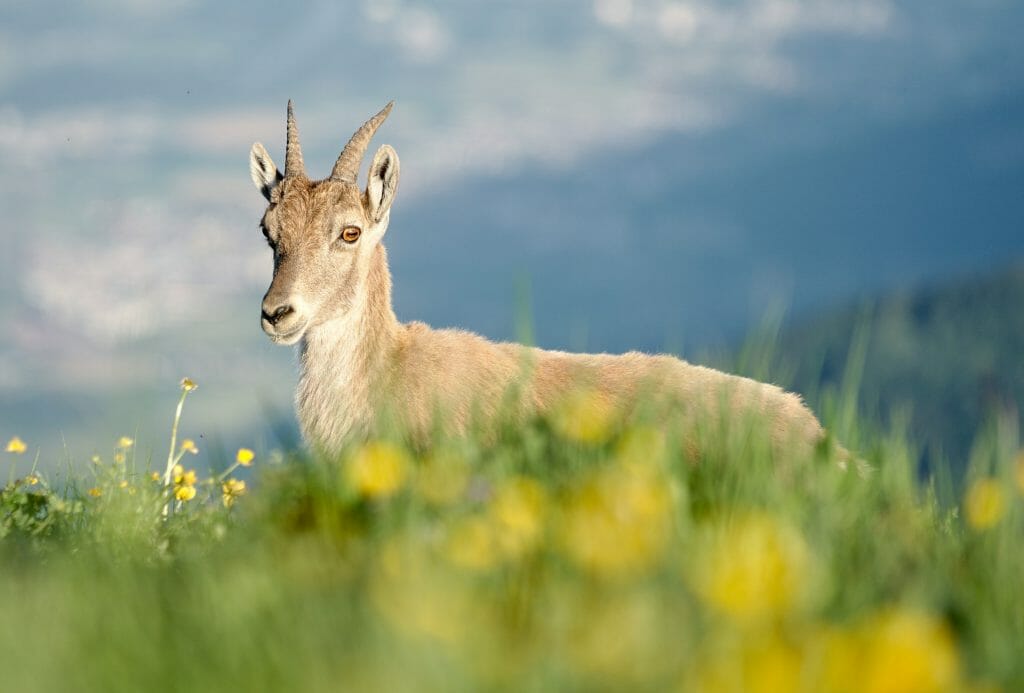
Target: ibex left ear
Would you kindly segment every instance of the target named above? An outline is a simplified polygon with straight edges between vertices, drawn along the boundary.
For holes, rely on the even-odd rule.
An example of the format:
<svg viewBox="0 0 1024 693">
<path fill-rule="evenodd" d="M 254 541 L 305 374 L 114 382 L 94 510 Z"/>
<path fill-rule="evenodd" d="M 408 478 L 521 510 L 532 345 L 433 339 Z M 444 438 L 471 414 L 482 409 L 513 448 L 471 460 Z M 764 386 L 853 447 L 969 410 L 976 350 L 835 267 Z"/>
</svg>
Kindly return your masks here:
<svg viewBox="0 0 1024 693">
<path fill-rule="evenodd" d="M 267 200 L 271 200 L 271 193 L 283 177 L 261 143 L 257 142 L 253 145 L 250 156 L 250 171 L 253 182 Z"/>
<path fill-rule="evenodd" d="M 366 193 L 369 213 L 373 224 L 382 220 L 387 213 L 393 201 L 399 179 L 399 161 L 396 151 L 389 145 L 382 145 L 375 154 L 369 172 L 369 176 Z"/>
</svg>

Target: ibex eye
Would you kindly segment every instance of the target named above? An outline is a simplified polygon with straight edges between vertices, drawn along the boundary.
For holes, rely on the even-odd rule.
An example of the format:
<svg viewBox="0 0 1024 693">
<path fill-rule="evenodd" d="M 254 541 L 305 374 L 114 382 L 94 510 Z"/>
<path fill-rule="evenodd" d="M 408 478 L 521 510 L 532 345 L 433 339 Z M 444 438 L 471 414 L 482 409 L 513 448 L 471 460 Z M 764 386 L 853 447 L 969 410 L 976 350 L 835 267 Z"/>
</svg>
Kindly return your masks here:
<svg viewBox="0 0 1024 693">
<path fill-rule="evenodd" d="M 342 240 L 351 244 L 358 240 L 361 234 L 361 229 L 355 226 L 346 226 L 343 230 L 341 236 Z"/>
</svg>

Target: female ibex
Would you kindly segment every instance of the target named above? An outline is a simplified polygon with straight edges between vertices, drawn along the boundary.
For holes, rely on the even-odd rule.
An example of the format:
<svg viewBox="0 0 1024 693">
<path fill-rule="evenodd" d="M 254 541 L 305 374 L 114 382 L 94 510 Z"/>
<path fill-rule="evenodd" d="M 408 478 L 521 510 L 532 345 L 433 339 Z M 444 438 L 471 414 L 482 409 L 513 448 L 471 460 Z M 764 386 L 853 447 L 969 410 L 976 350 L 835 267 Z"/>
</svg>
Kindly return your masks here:
<svg viewBox="0 0 1024 693">
<path fill-rule="evenodd" d="M 475 423 L 491 424 L 508 409 L 509 392 L 520 417 L 551 412 L 573 389 L 582 387 L 626 416 L 640 402 L 660 398 L 673 404 L 673 414 L 694 419 L 701 415 L 749 416 L 765 422 L 773 443 L 811 451 L 824 440 L 823 428 L 797 396 L 773 386 L 691 364 L 670 356 L 582 354 L 543 350 L 510 343 L 495 343 L 463 330 L 434 330 L 421 323 L 399 324 L 391 305 L 391 279 L 383 241 L 399 178 L 399 160 L 393 147 L 382 145 L 373 158 L 365 191 L 357 188 L 357 175 L 367 145 L 392 108 L 391 103 L 360 127 L 347 143 L 327 179 L 313 182 L 306 175 L 291 102 L 288 104 L 285 170 L 280 173 L 260 142 L 252 146 L 250 175 L 269 203 L 260 225 L 274 253 L 274 276 L 262 303 L 262 328 L 276 344 L 301 344 L 301 372 L 296 396 L 298 417 L 306 440 L 323 451 L 336 451 L 353 439 L 371 434 L 386 410 L 415 437 L 429 435 L 441 415 L 444 429 L 459 434 Z"/>
</svg>

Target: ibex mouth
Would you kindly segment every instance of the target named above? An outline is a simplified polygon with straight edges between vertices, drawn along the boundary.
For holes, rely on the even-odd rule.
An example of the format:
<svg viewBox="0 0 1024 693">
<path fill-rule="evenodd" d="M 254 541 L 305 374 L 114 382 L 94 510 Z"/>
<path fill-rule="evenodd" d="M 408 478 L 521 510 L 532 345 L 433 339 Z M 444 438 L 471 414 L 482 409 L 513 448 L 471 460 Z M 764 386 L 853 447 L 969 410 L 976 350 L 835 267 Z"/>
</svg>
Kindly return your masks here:
<svg viewBox="0 0 1024 693">
<path fill-rule="evenodd" d="M 292 345 L 298 342 L 302 338 L 308 323 L 304 323 L 293 329 L 286 332 L 277 332 L 272 325 L 264 319 L 262 323 L 263 330 L 274 343 L 282 345 Z"/>
</svg>

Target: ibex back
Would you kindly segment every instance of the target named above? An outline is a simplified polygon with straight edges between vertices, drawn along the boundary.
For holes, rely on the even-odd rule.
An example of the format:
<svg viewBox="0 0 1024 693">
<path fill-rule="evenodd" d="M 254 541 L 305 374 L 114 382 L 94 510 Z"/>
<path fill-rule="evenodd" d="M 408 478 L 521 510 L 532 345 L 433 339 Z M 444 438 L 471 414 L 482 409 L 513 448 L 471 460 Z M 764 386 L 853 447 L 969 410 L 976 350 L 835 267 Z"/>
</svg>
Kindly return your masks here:
<svg viewBox="0 0 1024 693">
<path fill-rule="evenodd" d="M 288 104 L 285 170 L 280 173 L 261 144 L 255 143 L 251 152 L 251 177 L 269 203 L 260 225 L 274 254 L 274 276 L 262 303 L 262 328 L 276 344 L 300 344 L 301 370 L 296 397 L 298 417 L 307 442 L 329 453 L 372 433 L 386 410 L 415 438 L 427 437 L 442 417 L 442 429 L 458 435 L 474 425 L 491 426 L 497 417 L 510 415 L 508 393 L 514 392 L 511 416 L 527 417 L 549 413 L 580 387 L 626 418 L 643 401 L 661 400 L 674 417 L 749 417 L 763 422 L 773 444 L 812 452 L 824 441 L 824 429 L 796 395 L 770 385 L 691 364 L 673 357 L 632 352 L 623 355 L 579 354 L 543 350 L 512 343 L 495 343 L 463 330 L 435 330 L 421 323 L 399 324 L 391 305 L 391 279 L 383 241 L 399 179 L 399 159 L 393 147 L 382 145 L 373 158 L 365 191 L 356 187 L 359 168 L 370 139 L 392 109 L 391 103 L 360 127 L 347 143 L 328 178 L 313 182 L 305 173 L 292 104 Z"/>
</svg>

